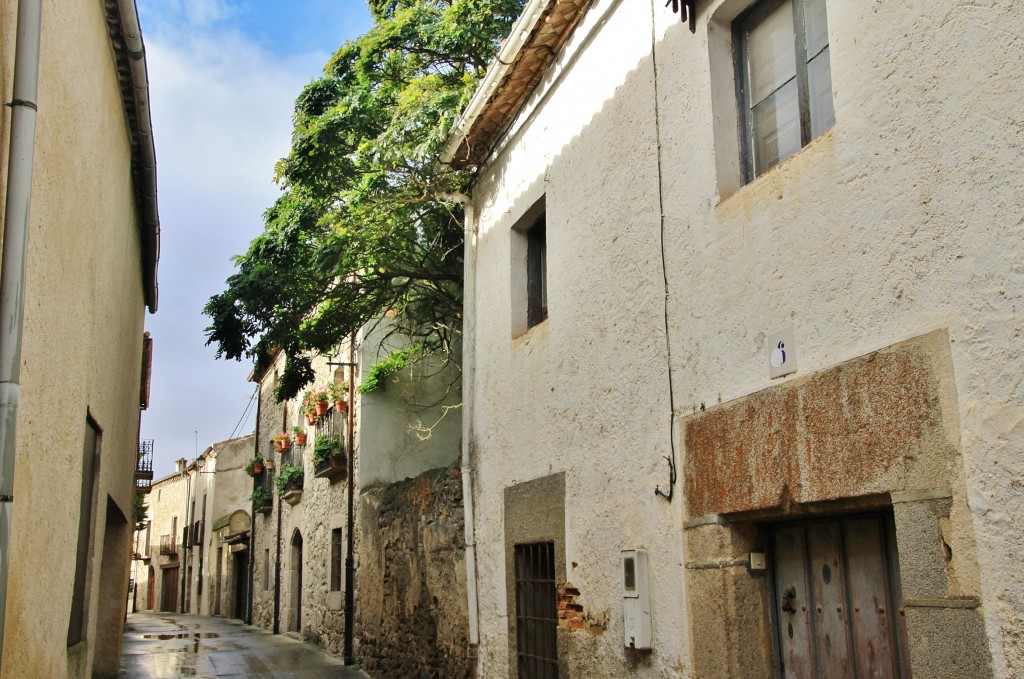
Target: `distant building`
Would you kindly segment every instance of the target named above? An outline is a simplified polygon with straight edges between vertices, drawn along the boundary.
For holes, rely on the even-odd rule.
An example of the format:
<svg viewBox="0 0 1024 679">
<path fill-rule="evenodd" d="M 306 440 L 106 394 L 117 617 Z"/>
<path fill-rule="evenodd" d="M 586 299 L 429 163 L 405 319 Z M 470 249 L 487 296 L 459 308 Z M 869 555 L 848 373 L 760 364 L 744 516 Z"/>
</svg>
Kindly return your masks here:
<svg viewBox="0 0 1024 679">
<path fill-rule="evenodd" d="M 467 213 L 464 445 L 471 456 L 479 602 L 479 677 L 690 677 L 702 679 L 845 676 L 1024 677 L 1024 549 L 1022 325 L 1024 290 L 1022 207 L 1024 128 L 1019 122 L 1024 41 L 1004 38 L 1024 24 L 1024 4 L 1005 0 L 978 7 L 956 1 L 870 3 L 815 0 L 722 0 L 649 3 L 531 0 L 451 138 L 447 159 L 476 173 Z"/>
<path fill-rule="evenodd" d="M 245 619 L 248 599 L 249 492 L 249 478 L 243 467 L 251 456 L 253 434 L 219 442 L 210 446 L 190 464 L 184 459 L 177 460 L 175 473 L 154 482 L 147 499 L 147 521 L 136 533 L 136 559 L 135 570 L 136 594 L 134 600 L 137 609 L 221 616 Z"/>
<path fill-rule="evenodd" d="M 145 529 L 136 533 L 136 550 L 143 557 L 144 569 L 136 561 L 136 610 L 147 610 L 179 613 L 182 609 L 182 567 L 185 553 L 184 540 L 188 514 L 188 499 L 191 483 L 186 460 L 182 458 L 176 461 L 176 472 L 153 482 L 151 490 L 147 497 L 147 523 Z"/>
<path fill-rule="evenodd" d="M 0 418 L 0 520 L 5 521 L 0 548 L 0 616 L 0 675 L 4 678 L 116 678 L 129 581 L 140 410 L 148 405 L 148 366 L 144 361 L 144 316 L 157 308 L 156 274 L 159 238 L 154 149 L 150 125 L 146 64 L 133 0 L 62 3 L 4 0 L 0 5 L 0 89 L 3 93 L 0 185 L 4 190 L 3 256 L 0 352 L 3 414 Z M 35 40 L 40 45 L 38 69 L 32 62 Z M 17 246 L 28 240 L 24 261 Z"/>
</svg>

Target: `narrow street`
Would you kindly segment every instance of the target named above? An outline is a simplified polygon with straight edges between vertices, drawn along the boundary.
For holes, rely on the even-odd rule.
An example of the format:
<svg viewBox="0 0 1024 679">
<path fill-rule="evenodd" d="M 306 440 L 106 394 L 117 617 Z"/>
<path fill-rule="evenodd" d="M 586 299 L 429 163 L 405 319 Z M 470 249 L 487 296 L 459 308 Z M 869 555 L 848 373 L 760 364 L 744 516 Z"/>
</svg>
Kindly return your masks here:
<svg viewBox="0 0 1024 679">
<path fill-rule="evenodd" d="M 220 618 L 163 613 L 136 613 L 128 616 L 122 645 L 120 677 L 124 679 L 172 679 L 180 677 L 269 679 L 273 678 L 306 679 L 338 678 L 347 679 L 369 679 L 365 673 L 344 666 L 340 659 L 330 656 L 318 648 L 281 635 L 275 635 L 259 628 Z"/>
</svg>

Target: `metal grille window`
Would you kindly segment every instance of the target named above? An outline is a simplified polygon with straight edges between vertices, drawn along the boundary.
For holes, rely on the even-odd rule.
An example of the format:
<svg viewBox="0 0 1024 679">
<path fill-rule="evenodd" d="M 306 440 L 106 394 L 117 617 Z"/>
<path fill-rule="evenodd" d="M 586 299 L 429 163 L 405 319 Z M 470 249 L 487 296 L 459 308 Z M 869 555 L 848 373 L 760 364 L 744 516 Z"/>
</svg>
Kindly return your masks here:
<svg viewBox="0 0 1024 679">
<path fill-rule="evenodd" d="M 557 593 L 555 579 L 554 542 L 515 545 L 515 584 L 518 679 L 558 679 L 557 631 Z"/>
</svg>

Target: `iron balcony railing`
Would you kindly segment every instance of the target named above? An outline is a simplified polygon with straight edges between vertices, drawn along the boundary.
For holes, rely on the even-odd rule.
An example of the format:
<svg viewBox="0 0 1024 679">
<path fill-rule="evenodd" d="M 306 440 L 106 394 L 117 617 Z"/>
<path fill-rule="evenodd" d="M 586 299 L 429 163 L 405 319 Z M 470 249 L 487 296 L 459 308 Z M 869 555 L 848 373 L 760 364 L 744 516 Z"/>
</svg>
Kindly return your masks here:
<svg viewBox="0 0 1024 679">
<path fill-rule="evenodd" d="M 176 535 L 165 534 L 161 536 L 159 549 L 160 555 L 167 556 L 174 556 L 178 554 L 178 547 L 176 537 Z"/>
<path fill-rule="evenodd" d="M 140 440 L 137 455 L 137 461 L 135 471 L 135 477 L 137 492 L 142 493 L 147 493 L 150 491 L 153 478 L 153 459 L 154 439 Z"/>
</svg>

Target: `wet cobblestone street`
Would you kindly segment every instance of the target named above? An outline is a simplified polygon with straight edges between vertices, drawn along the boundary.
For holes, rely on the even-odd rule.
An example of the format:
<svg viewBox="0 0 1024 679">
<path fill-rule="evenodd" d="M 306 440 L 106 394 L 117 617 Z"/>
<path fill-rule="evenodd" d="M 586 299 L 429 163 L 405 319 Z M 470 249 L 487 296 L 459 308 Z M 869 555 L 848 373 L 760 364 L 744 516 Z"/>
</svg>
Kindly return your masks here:
<svg viewBox="0 0 1024 679">
<path fill-rule="evenodd" d="M 122 645 L 120 679 L 175 679 L 181 677 L 213 678 L 290 679 L 320 679 L 329 677 L 347 679 L 370 679 L 365 673 L 345 666 L 340 659 L 331 656 L 314 646 L 235 621 L 218 618 L 161 613 L 136 613 L 128 616 Z"/>
</svg>

